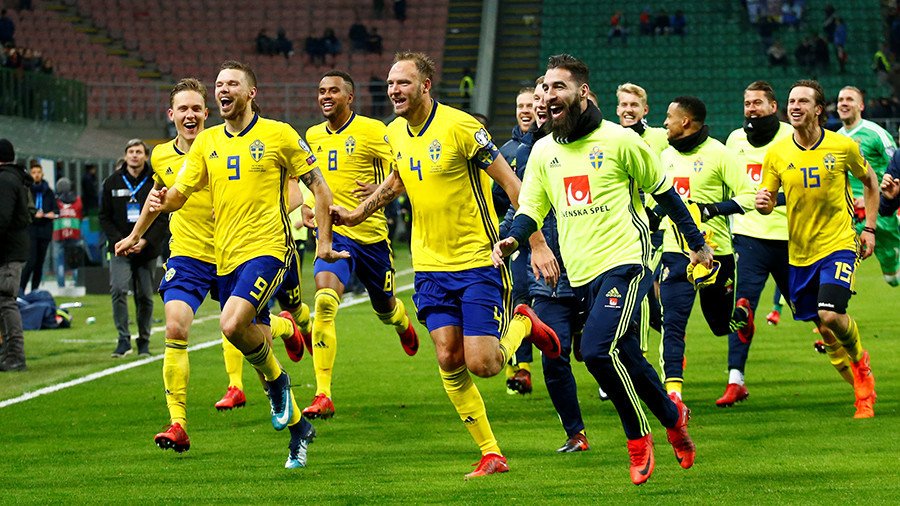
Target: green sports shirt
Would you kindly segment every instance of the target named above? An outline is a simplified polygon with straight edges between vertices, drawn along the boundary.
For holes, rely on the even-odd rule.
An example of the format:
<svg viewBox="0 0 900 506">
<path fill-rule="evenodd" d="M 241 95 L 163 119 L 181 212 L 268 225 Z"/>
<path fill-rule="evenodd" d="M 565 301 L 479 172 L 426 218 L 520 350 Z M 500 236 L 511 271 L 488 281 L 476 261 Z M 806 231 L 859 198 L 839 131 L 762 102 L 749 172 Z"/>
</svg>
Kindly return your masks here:
<svg viewBox="0 0 900 506">
<path fill-rule="evenodd" d="M 518 214 L 528 215 L 541 228 L 545 216 L 553 208 L 556 214 L 560 249 L 572 287 L 585 285 L 602 273 L 621 265 L 648 263 L 650 251 L 649 227 L 638 190 L 654 194 L 666 191 L 672 186 L 661 169 L 657 157 L 636 133 L 604 119 L 598 128 L 584 137 L 568 144 L 559 144 L 549 135 L 539 140 L 533 147 L 520 192 Z"/>
<path fill-rule="evenodd" d="M 891 135 L 879 125 L 871 121 L 862 119 L 855 127 L 849 130 L 845 127 L 840 128 L 837 133 L 850 137 L 856 141 L 859 146 L 864 157 L 876 174 L 880 183 L 897 146 Z M 863 198 L 863 183 L 852 174 L 850 178 L 850 185 L 855 198 Z"/>
<path fill-rule="evenodd" d="M 734 154 L 719 141 L 710 137 L 690 152 L 682 153 L 670 146 L 661 154 L 660 159 L 664 170 L 678 193 L 686 203 L 689 200 L 699 203 L 716 203 L 733 199 L 747 212 L 755 207 L 755 192 Z M 703 231 L 708 230 L 713 232 L 712 240 L 717 246 L 714 251 L 716 255 L 733 254 L 730 223 L 728 216 L 717 216 L 698 226 Z M 673 234 L 665 234 L 663 245 L 663 252 L 683 252 Z"/>
</svg>

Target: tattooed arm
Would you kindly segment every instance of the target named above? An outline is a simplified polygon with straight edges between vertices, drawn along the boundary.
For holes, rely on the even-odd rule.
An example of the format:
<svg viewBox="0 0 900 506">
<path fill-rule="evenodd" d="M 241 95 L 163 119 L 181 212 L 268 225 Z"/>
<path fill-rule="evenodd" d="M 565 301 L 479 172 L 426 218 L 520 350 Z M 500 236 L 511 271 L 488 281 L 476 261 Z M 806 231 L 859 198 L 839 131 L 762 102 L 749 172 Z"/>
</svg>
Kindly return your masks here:
<svg viewBox="0 0 900 506">
<path fill-rule="evenodd" d="M 349 253 L 345 251 L 335 252 L 332 248 L 332 221 L 328 210 L 333 201 L 332 194 L 330 190 L 322 176 L 320 169 L 317 167 L 299 177 L 315 196 L 316 216 L 321 217 L 317 219 L 318 230 L 317 239 L 317 257 L 329 262 L 342 258 L 349 258 Z"/>
<path fill-rule="evenodd" d="M 405 187 L 403 182 L 396 170 L 393 170 L 387 177 L 379 187 L 364 201 L 353 211 L 349 211 L 340 206 L 334 205 L 331 206 L 331 217 L 336 225 L 354 226 L 364 221 L 376 211 L 382 208 L 399 196 L 404 191 Z"/>
</svg>

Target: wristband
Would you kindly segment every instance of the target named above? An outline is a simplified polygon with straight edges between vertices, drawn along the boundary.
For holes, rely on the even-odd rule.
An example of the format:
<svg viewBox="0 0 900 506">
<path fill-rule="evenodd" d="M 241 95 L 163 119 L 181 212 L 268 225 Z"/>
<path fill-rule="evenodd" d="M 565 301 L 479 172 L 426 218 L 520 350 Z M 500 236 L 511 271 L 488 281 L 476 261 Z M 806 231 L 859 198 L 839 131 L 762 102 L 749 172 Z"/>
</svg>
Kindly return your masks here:
<svg viewBox="0 0 900 506">
<path fill-rule="evenodd" d="M 871 227 L 864 227 L 863 230 L 864 232 L 868 232 L 874 235 L 875 233 L 875 229 Z"/>
</svg>

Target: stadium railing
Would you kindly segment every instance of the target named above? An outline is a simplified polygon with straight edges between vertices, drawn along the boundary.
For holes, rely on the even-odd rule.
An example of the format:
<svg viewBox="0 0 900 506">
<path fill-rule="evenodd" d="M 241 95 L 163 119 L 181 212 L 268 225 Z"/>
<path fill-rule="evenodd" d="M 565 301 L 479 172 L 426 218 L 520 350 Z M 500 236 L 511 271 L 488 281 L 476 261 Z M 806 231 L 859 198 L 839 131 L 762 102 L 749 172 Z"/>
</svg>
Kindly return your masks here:
<svg viewBox="0 0 900 506">
<path fill-rule="evenodd" d="M 41 121 L 51 121 L 79 125 L 87 124 L 87 95 L 85 85 L 81 82 L 39 73 L 15 71 L 8 69 L 0 69 L 0 115 L 15 116 Z"/>
</svg>

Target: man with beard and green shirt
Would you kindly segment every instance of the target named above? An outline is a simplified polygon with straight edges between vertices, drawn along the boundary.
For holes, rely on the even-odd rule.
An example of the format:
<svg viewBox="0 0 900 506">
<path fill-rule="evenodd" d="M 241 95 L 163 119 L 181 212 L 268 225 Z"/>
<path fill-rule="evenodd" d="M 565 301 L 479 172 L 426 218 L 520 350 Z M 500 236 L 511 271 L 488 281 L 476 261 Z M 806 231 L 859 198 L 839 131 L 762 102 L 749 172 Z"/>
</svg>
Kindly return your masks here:
<svg viewBox="0 0 900 506">
<path fill-rule="evenodd" d="M 588 100 L 589 69 L 583 62 L 567 54 L 550 57 L 544 82 L 551 134 L 536 142 L 529 158 L 520 195 L 520 206 L 506 237 L 495 244 L 491 259 L 496 267 L 542 225 L 551 207 L 556 213 L 560 250 L 570 284 L 580 302 L 584 320 L 581 353 L 587 368 L 615 405 L 627 439 L 632 483 L 639 485 L 648 480 L 655 466 L 650 425 L 641 406 L 642 401 L 666 428 L 667 437 L 682 468 L 692 467 L 696 449 L 686 430 L 690 412 L 680 399 L 667 396 L 659 377 L 640 351 L 638 332 L 640 305 L 652 282 L 647 266 L 650 250 L 648 221 L 640 198 L 639 189 L 653 195 L 675 223 L 681 224 L 693 263 L 712 267 L 712 253 L 652 152 L 635 133 L 603 119 L 599 109 Z"/>
<path fill-rule="evenodd" d="M 737 300 L 747 299 L 752 311 L 756 310 L 761 293 L 770 274 L 782 293 L 788 293 L 788 233 L 785 206 L 777 206 L 773 213 L 767 216 L 752 210 L 744 214 L 734 214 L 732 226 L 734 250 L 737 256 L 737 277 L 740 281 L 735 289 Z M 752 187 L 756 189 L 762 178 L 762 163 L 769 146 L 792 133 L 794 129 L 788 123 L 778 121 L 777 104 L 772 86 L 767 81 L 756 81 L 747 86 L 744 92 L 743 105 L 745 118 L 743 127 L 735 130 L 728 137 L 726 145 L 737 159 L 740 168 L 744 169 Z M 728 407 L 747 398 L 750 394 L 744 384 L 744 371 L 754 330 L 752 319 L 749 324 L 728 336 L 728 358 L 729 378 L 724 395 L 715 402 L 718 407 Z M 778 200 L 784 200 L 782 193 Z"/>
<path fill-rule="evenodd" d="M 880 182 L 897 147 L 890 134 L 874 122 L 862 119 L 861 114 L 864 109 L 864 101 L 862 93 L 857 87 L 845 86 L 838 94 L 838 113 L 844 126 L 837 133 L 853 138 L 859 145 L 863 156 L 875 172 Z M 900 285 L 900 230 L 897 215 L 877 216 L 875 238 L 875 254 L 881 267 L 885 282 L 894 287 Z M 865 208 L 863 196 L 863 183 L 853 175 L 849 179 L 853 194 L 855 213 L 854 223 L 857 233 L 861 233 L 865 224 Z"/>
<path fill-rule="evenodd" d="M 704 282 L 696 282 L 688 272 L 688 258 L 678 238 L 683 230 L 677 225 L 664 237 L 660 286 L 660 297 L 663 313 L 662 353 L 661 358 L 667 393 L 681 398 L 684 370 L 685 330 L 698 291 L 702 311 L 709 327 L 716 336 L 724 336 L 748 324 L 752 319 L 751 309 L 746 298 L 734 303 L 735 261 L 728 215 L 754 210 L 755 196 L 752 186 L 732 153 L 719 141 L 710 137 L 708 128 L 705 124 L 706 106 L 699 98 L 684 95 L 674 99 L 669 105 L 665 121 L 670 147 L 663 151 L 660 160 L 676 191 L 686 203 L 696 207 L 698 225 L 715 251 L 715 262 L 718 272 Z"/>
</svg>

